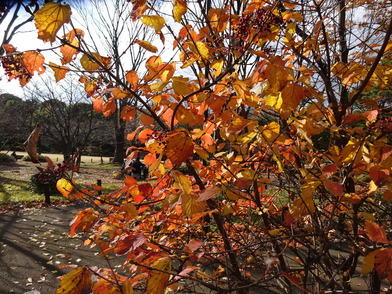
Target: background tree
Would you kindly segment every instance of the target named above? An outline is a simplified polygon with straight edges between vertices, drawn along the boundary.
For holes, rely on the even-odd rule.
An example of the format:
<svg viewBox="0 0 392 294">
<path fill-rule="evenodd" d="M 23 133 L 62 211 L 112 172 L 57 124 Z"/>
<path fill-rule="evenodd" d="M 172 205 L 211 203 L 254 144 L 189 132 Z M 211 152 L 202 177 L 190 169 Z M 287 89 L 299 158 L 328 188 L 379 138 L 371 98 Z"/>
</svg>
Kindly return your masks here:
<svg viewBox="0 0 392 294">
<path fill-rule="evenodd" d="M 42 83 L 31 84 L 26 90 L 26 94 L 30 100 L 40 101 L 39 107 L 34 113 L 34 120 L 44 126 L 41 135 L 41 149 L 48 151 L 51 145 L 54 150 L 60 150 L 64 157 L 67 158 L 76 153 L 77 147 L 81 150 L 85 150 L 90 141 L 91 133 L 98 131 L 96 124 L 100 119 L 98 115 L 93 110 L 91 102 L 86 97 L 82 85 L 76 83 L 72 78 L 68 78 L 57 84 L 50 80 L 43 80 Z"/>
<path fill-rule="evenodd" d="M 22 151 L 23 149 L 22 145 L 23 143 L 29 135 L 34 125 L 33 118 L 33 114 L 37 107 L 38 103 L 32 100 L 25 101 L 20 98 L 10 94 L 5 93 L 0 95 L 0 141 L 1 143 L 0 150 L 6 149 L 11 150 Z M 14 114 L 18 113 L 18 115 Z"/>
</svg>

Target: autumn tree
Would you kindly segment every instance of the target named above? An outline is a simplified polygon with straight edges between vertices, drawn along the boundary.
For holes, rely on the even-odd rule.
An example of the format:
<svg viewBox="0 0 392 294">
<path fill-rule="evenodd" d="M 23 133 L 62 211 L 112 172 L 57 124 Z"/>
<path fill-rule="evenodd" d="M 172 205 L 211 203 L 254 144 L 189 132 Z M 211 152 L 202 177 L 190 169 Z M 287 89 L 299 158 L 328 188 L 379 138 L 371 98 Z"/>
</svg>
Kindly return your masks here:
<svg viewBox="0 0 392 294">
<path fill-rule="evenodd" d="M 150 293 L 212 291 L 218 293 L 245 293 L 268 290 L 286 293 L 304 292 L 308 293 L 364 291 L 380 292 L 382 281 L 392 282 L 392 251 L 389 231 L 392 194 L 391 161 L 392 147 L 387 140 L 391 132 L 391 110 L 378 95 L 362 95 L 374 88 L 382 90 L 390 86 L 391 67 L 387 60 L 392 48 L 390 38 L 392 31 L 391 8 L 388 3 L 351 0 L 294 3 L 290 1 L 175 1 L 159 6 L 142 0 L 130 2 L 132 22 L 140 22 L 155 33 L 164 46 L 173 46 L 172 55 L 159 54 L 149 57 L 145 63 L 146 72 L 128 71 L 128 66 L 123 67 L 124 81 L 113 70 L 117 59 L 88 49 L 83 32 L 73 26 L 70 6 L 51 2 L 35 14 L 39 38 L 54 43 L 59 28 L 67 33 L 59 37 L 61 58 L 81 55 L 79 62 L 84 69 L 81 80 L 94 103 L 96 111 L 112 114 L 117 101 L 131 97 L 136 103 L 122 111 L 122 116 L 131 121 L 139 112 L 141 126 L 126 137 L 139 140 L 145 146 L 131 149 L 130 159 L 141 154 L 152 178 L 147 184 L 126 176 L 123 188 L 107 195 L 99 195 L 96 186 L 81 190 L 68 179 L 61 179 L 57 188 L 67 197 L 90 199 L 97 206 L 80 211 L 71 224 L 71 237 L 79 230 L 88 233 L 87 245 L 98 247 L 105 258 L 123 257 L 128 274 L 124 276 L 109 268 L 97 271 L 86 266 L 77 268 L 62 278 L 58 293 L 131 293 L 138 289 Z M 139 46 L 155 54 L 162 45 L 139 39 L 131 41 L 129 46 Z M 367 280 L 359 290 L 354 279 L 358 269 Z M 53 66 L 56 73 L 68 71 L 66 67 Z M 363 110 L 357 113 L 353 111 L 359 101 Z M 49 26 L 55 20 L 58 27 Z"/>
</svg>

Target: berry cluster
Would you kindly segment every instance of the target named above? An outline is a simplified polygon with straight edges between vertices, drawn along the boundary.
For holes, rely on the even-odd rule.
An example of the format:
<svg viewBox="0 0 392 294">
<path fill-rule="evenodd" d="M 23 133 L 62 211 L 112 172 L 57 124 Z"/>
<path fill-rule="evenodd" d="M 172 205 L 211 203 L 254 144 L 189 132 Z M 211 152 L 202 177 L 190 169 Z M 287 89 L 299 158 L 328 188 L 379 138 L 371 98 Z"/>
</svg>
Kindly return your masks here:
<svg viewBox="0 0 392 294">
<path fill-rule="evenodd" d="M 282 18 L 280 15 L 276 15 L 270 10 L 260 8 L 255 10 L 251 13 L 246 14 L 240 17 L 238 21 L 233 27 L 233 31 L 232 35 L 242 47 L 244 50 L 247 43 L 250 42 L 249 37 L 254 38 L 260 38 L 268 36 L 271 32 L 271 28 L 274 26 L 279 26 L 284 23 Z"/>
<path fill-rule="evenodd" d="M 22 56 L 18 54 L 11 54 L 13 55 L 8 55 L 0 57 L 2 66 L 4 70 L 7 75 L 9 80 L 11 80 L 15 78 L 19 79 L 23 79 L 27 81 L 31 79 L 32 75 L 30 74 L 26 68 L 23 63 Z"/>
<path fill-rule="evenodd" d="M 391 116 L 387 116 L 379 115 L 377 118 L 377 120 L 369 125 L 369 131 L 373 131 L 377 130 L 381 132 L 383 134 L 391 134 L 392 132 L 392 118 Z"/>
</svg>

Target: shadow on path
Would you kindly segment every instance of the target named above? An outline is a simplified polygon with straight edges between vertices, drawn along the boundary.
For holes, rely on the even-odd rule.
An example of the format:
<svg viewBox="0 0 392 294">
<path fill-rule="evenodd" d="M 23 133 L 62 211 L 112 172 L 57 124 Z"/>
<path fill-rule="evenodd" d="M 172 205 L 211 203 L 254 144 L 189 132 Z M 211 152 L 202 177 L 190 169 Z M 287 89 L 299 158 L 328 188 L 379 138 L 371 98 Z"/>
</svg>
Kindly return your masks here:
<svg viewBox="0 0 392 294">
<path fill-rule="evenodd" d="M 37 290 L 44 294 L 55 293 L 59 283 L 58 277 L 70 270 L 66 268 L 60 269 L 61 265 L 75 264 L 80 266 L 85 265 L 97 265 L 105 266 L 104 262 L 95 251 L 83 246 L 83 241 L 79 238 L 68 238 L 69 223 L 79 210 L 85 208 L 80 205 L 70 205 L 59 207 L 52 207 L 37 209 L 29 209 L 17 212 L 12 212 L 0 215 L 0 293 L 22 293 L 33 290 Z"/>
</svg>

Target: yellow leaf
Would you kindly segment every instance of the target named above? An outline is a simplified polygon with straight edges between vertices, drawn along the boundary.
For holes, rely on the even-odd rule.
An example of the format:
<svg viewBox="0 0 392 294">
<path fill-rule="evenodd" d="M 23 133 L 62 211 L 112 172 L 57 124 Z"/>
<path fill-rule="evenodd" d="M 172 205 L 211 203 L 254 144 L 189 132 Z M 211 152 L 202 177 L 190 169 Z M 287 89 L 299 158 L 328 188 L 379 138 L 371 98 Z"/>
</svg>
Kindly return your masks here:
<svg viewBox="0 0 392 294">
<path fill-rule="evenodd" d="M 61 194 L 66 197 L 68 197 L 72 190 L 73 190 L 73 186 L 71 182 L 64 178 L 62 178 L 58 180 L 56 184 L 56 187 Z"/>
<path fill-rule="evenodd" d="M 158 270 L 152 270 L 151 273 L 150 277 L 147 283 L 147 293 L 150 294 L 164 294 L 168 281 L 170 277 L 170 274 L 166 273 L 171 271 L 171 266 L 172 262 L 171 262 L 170 258 L 167 257 L 159 259 L 153 263 L 151 267 L 156 269 Z"/>
<path fill-rule="evenodd" d="M 69 294 L 90 293 L 92 284 L 91 272 L 87 267 L 83 266 L 84 267 L 79 267 L 73 270 L 67 274 L 61 277 L 59 288 L 57 289 L 56 294 Z"/>
<path fill-rule="evenodd" d="M 193 194 L 185 194 L 185 193 L 181 195 L 181 204 L 183 213 L 189 218 L 192 218 L 194 214 L 202 212 L 206 207 L 207 207 L 205 202 L 199 202 L 197 201 L 199 197 L 197 195 Z"/>
<path fill-rule="evenodd" d="M 150 85 L 151 90 L 157 92 L 161 92 L 166 87 L 169 82 L 170 81 L 166 81 L 164 82 L 157 82 Z"/>
<path fill-rule="evenodd" d="M 381 251 L 386 249 L 384 248 L 380 248 L 382 249 L 377 249 L 371 252 L 364 257 L 362 264 L 362 271 L 361 276 L 363 276 L 367 274 L 372 270 L 374 269 L 374 264 L 375 256 Z"/>
<path fill-rule="evenodd" d="M 150 43 L 150 42 L 142 40 L 135 40 L 135 43 L 139 44 L 140 46 L 149 51 L 153 53 L 156 53 L 158 50 L 158 48 Z"/>
<path fill-rule="evenodd" d="M 97 63 L 94 59 L 90 58 L 90 56 L 86 54 L 84 54 L 80 60 L 80 62 L 83 68 L 88 71 L 94 71 L 100 69 L 101 65 L 99 64 L 100 62 L 103 66 L 108 66 L 110 62 L 110 58 L 106 57 L 103 57 L 97 53 L 91 53 L 91 54 L 99 63 Z"/>
<path fill-rule="evenodd" d="M 67 4 L 62 4 L 53 2 L 49 2 L 36 12 L 34 17 L 35 25 L 38 30 L 38 38 L 45 42 L 49 41 L 51 42 L 55 41 L 56 35 L 58 31 L 64 24 L 70 22 L 71 10 L 70 6 Z"/>
<path fill-rule="evenodd" d="M 122 292 L 124 294 L 131 294 L 135 293 L 133 291 L 132 285 L 130 281 L 130 280 L 127 279 L 124 283 L 123 285 Z"/>
<path fill-rule="evenodd" d="M 65 78 L 66 73 L 70 71 L 70 69 L 69 68 L 65 66 L 61 66 L 57 65 L 54 63 L 50 62 L 49 65 L 49 66 L 54 72 L 54 74 L 56 82 L 58 82 L 64 78 Z"/>
<path fill-rule="evenodd" d="M 142 23 L 146 25 L 147 26 L 152 27 L 155 29 L 156 33 L 160 33 L 165 24 L 165 20 L 163 17 L 156 15 L 142 15 L 141 18 Z"/>
<path fill-rule="evenodd" d="M 190 179 L 186 176 L 180 172 L 172 169 L 171 174 L 176 182 L 184 193 L 186 194 L 190 194 L 192 190 L 192 183 Z"/>
<path fill-rule="evenodd" d="M 276 110 L 280 110 L 282 106 L 283 101 L 282 97 L 282 93 L 280 91 L 277 95 L 275 94 L 271 94 L 266 97 L 266 105 L 275 108 Z"/>
<path fill-rule="evenodd" d="M 192 88 L 187 84 L 188 78 L 180 77 L 173 77 L 172 80 L 172 86 L 174 91 L 176 95 L 186 95 L 192 92 Z"/>
<path fill-rule="evenodd" d="M 192 52 L 206 60 L 209 59 L 209 50 L 207 46 L 204 42 L 200 42 L 188 42 L 186 43 Z"/>
<path fill-rule="evenodd" d="M 180 23 L 181 21 L 182 16 L 186 13 L 187 9 L 186 1 L 182 0 L 174 0 L 173 3 L 173 17 L 175 21 Z"/>
</svg>

